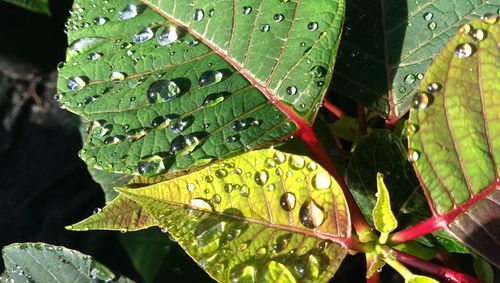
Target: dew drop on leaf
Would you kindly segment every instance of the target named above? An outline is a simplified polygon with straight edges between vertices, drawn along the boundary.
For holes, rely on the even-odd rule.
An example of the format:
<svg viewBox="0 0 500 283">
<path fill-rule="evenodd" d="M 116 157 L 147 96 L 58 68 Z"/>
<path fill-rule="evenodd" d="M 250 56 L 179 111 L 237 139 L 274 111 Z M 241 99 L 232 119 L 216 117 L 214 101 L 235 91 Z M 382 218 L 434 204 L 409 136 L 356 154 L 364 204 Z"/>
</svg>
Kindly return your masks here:
<svg viewBox="0 0 500 283">
<path fill-rule="evenodd" d="M 428 23 L 428 26 L 427 24 L 428 29 L 432 31 L 436 29 L 437 25 L 435 21 L 432 21 Z"/>
<path fill-rule="evenodd" d="M 244 130 L 248 128 L 249 126 L 249 124 L 244 121 L 241 121 L 239 120 L 234 122 L 232 128 L 235 132 L 239 132 Z"/>
<path fill-rule="evenodd" d="M 125 80 L 126 76 L 126 74 L 122 72 L 114 71 L 113 71 L 110 76 L 110 80 L 114 82 L 119 82 Z"/>
<path fill-rule="evenodd" d="M 92 52 L 87 56 L 88 60 L 94 61 L 99 60 L 102 56 L 104 54 L 96 52 Z"/>
<path fill-rule="evenodd" d="M 495 24 L 499 18 L 494 15 L 495 14 L 490 13 L 483 14 L 480 18 L 481 21 L 487 24 Z"/>
<path fill-rule="evenodd" d="M 208 211 L 212 211 L 213 209 L 209 202 L 205 199 L 201 198 L 192 198 L 190 202 L 191 206 L 197 209 Z M 199 234 L 197 237 L 197 238 L 202 237 L 200 236 L 204 234 Z"/>
<path fill-rule="evenodd" d="M 67 82 L 67 87 L 71 90 L 80 90 L 84 88 L 87 84 L 88 82 L 88 78 L 83 76 L 77 76 L 75 77 L 70 77 Z"/>
<path fill-rule="evenodd" d="M 255 181 L 257 185 L 262 186 L 264 186 L 267 182 L 269 178 L 267 171 L 263 170 L 256 172 L 254 177 L 254 181 Z"/>
<path fill-rule="evenodd" d="M 126 134 L 128 139 L 133 142 L 138 140 L 145 136 L 149 130 L 148 128 L 138 128 L 136 129 L 132 129 L 128 131 L 127 132 Z"/>
<path fill-rule="evenodd" d="M 179 37 L 178 33 L 177 32 L 177 28 L 174 26 L 166 26 L 168 27 L 163 27 L 157 34 L 156 38 L 158 43 L 162 46 L 166 46 L 171 44 L 177 41 Z"/>
<path fill-rule="evenodd" d="M 305 165 L 305 160 L 303 157 L 299 156 L 292 155 L 289 160 L 289 164 L 291 168 L 297 170 L 302 169 Z"/>
<path fill-rule="evenodd" d="M 186 127 L 188 123 L 185 119 L 179 118 L 180 119 L 175 119 L 170 125 L 170 127 L 169 127 L 172 132 L 178 134 L 185 130 Z"/>
<path fill-rule="evenodd" d="M 191 192 L 195 190 L 196 188 L 197 187 L 193 184 L 189 183 L 186 187 L 189 192 Z"/>
<path fill-rule="evenodd" d="M 465 35 L 469 34 L 472 29 L 471 25 L 469 24 L 464 24 L 460 26 L 459 25 L 458 31 L 457 29 L 458 33 Z"/>
<path fill-rule="evenodd" d="M 278 236 L 272 245 L 272 249 L 277 253 L 278 253 L 284 250 L 288 245 L 293 236 L 291 233 L 288 233 Z"/>
<path fill-rule="evenodd" d="M 151 125 L 154 128 L 162 129 L 168 127 L 173 118 L 169 115 L 164 115 L 156 117 L 152 120 Z"/>
<path fill-rule="evenodd" d="M 196 9 L 194 12 L 193 18 L 195 21 L 199 21 L 203 20 L 204 16 L 204 11 L 201 9 Z"/>
<path fill-rule="evenodd" d="M 228 174 L 227 170 L 223 169 L 217 169 L 215 172 L 215 176 L 220 179 L 226 177 Z"/>
<path fill-rule="evenodd" d="M 133 36 L 133 41 L 136 43 L 142 43 L 148 41 L 154 37 L 154 33 L 152 29 L 148 27 L 138 33 Z"/>
<path fill-rule="evenodd" d="M 303 225 L 308 228 L 315 228 L 319 226 L 324 222 L 325 216 L 323 209 L 318 206 L 313 200 L 312 200 L 305 202 L 301 207 L 299 213 L 299 219 L 302 224 Z"/>
<path fill-rule="evenodd" d="M 421 110 L 426 109 L 428 106 L 430 101 L 429 96 L 427 93 L 423 92 L 418 92 L 413 98 L 412 102 L 412 106 L 414 109 Z"/>
<path fill-rule="evenodd" d="M 465 58 L 471 56 L 473 52 L 473 50 L 472 46 L 468 43 L 464 43 L 458 45 L 455 50 L 455 56 L 458 58 Z"/>
<path fill-rule="evenodd" d="M 478 29 L 471 34 L 473 35 L 471 35 L 474 40 L 480 42 L 478 41 L 482 41 L 485 37 L 485 31 L 482 30 L 482 29 Z"/>
<path fill-rule="evenodd" d="M 436 92 L 440 90 L 441 88 L 441 84 L 437 82 L 433 82 L 431 83 L 426 86 L 426 90 L 429 92 Z"/>
<path fill-rule="evenodd" d="M 248 197 L 250 193 L 250 191 L 249 187 L 244 184 L 244 185 L 241 186 L 239 190 L 241 196 L 244 197 Z"/>
<path fill-rule="evenodd" d="M 104 140 L 104 144 L 107 145 L 117 144 L 119 143 L 124 139 L 123 136 L 111 136 L 113 137 L 109 137 Z"/>
<path fill-rule="evenodd" d="M 216 105 L 223 101 L 225 98 L 223 94 L 221 93 L 213 93 L 206 96 L 203 101 L 202 106 L 208 107 Z"/>
<path fill-rule="evenodd" d="M 214 180 L 212 176 L 208 175 L 204 177 L 204 179 L 206 183 L 212 183 Z"/>
<path fill-rule="evenodd" d="M 327 72 L 326 68 L 325 68 L 321 66 L 316 66 L 312 67 L 309 73 L 313 78 L 320 78 L 325 76 Z"/>
<path fill-rule="evenodd" d="M 427 21 L 430 21 L 433 17 L 433 13 L 429 12 L 427 12 L 423 14 L 423 18 Z"/>
<path fill-rule="evenodd" d="M 189 154 L 194 151 L 194 150 L 200 143 L 199 139 L 196 137 L 192 135 L 188 135 L 184 136 L 181 135 L 172 140 L 171 145 L 170 151 L 174 153 L 176 152 L 181 156 L 185 156 Z"/>
<path fill-rule="evenodd" d="M 282 14 L 275 14 L 273 17 L 274 21 L 276 22 L 280 22 L 284 20 L 284 15 Z"/>
<path fill-rule="evenodd" d="M 247 15 L 251 13 L 252 12 L 252 8 L 249 6 L 244 6 L 242 12 L 244 15 Z"/>
<path fill-rule="evenodd" d="M 404 78 L 404 82 L 409 85 L 415 82 L 416 78 L 414 74 L 410 73 L 411 74 L 407 74 Z"/>
<path fill-rule="evenodd" d="M 147 97 L 149 102 L 152 103 L 163 102 L 167 102 L 175 98 L 180 94 L 180 90 L 176 83 L 172 81 L 168 80 L 159 80 L 151 84 L 147 92 Z"/>
<path fill-rule="evenodd" d="M 223 73 L 219 71 L 208 70 L 208 71 L 203 72 L 200 76 L 198 81 L 200 86 L 207 86 L 215 84 L 220 82 L 223 78 Z"/>
<path fill-rule="evenodd" d="M 286 93 L 289 95 L 293 95 L 297 94 L 298 90 L 297 87 L 293 86 L 290 86 L 286 88 Z"/>
<path fill-rule="evenodd" d="M 308 30 L 313 31 L 317 30 L 319 26 L 317 22 L 309 22 L 307 26 Z"/>
<path fill-rule="evenodd" d="M 296 198 L 295 194 L 290 192 L 285 192 L 280 198 L 280 207 L 286 211 L 290 211 L 294 209 L 296 205 Z"/>
<path fill-rule="evenodd" d="M 332 184 L 330 176 L 326 172 L 322 171 L 320 171 L 315 175 L 313 176 L 312 180 L 312 184 L 314 188 L 320 190 L 324 190 L 330 188 L 331 184 Z"/>
<path fill-rule="evenodd" d="M 269 24 L 263 24 L 261 27 L 261 31 L 264 32 L 269 32 L 271 27 Z"/>
<path fill-rule="evenodd" d="M 232 135 L 234 136 L 230 136 L 226 138 L 226 142 L 229 143 L 234 143 L 239 140 L 239 135 Z"/>
<path fill-rule="evenodd" d="M 138 172 L 142 175 L 146 177 L 150 177 L 158 174 L 165 170 L 164 161 L 163 163 L 163 158 L 162 158 L 158 156 L 152 156 L 152 157 L 140 160 L 138 163 Z"/>
<path fill-rule="evenodd" d="M 93 23 L 96 25 L 104 25 L 108 20 L 107 18 L 103 17 L 96 17 L 95 19 L 94 17 Z"/>
<path fill-rule="evenodd" d="M 128 4 L 120 13 L 119 11 L 119 19 L 122 20 L 126 20 L 131 19 L 137 16 L 138 14 L 138 9 L 137 5 L 132 4 Z"/>
<path fill-rule="evenodd" d="M 420 157 L 420 153 L 418 151 L 411 149 L 409 150 L 408 151 L 408 161 L 413 162 L 414 162 L 418 161 Z"/>
<path fill-rule="evenodd" d="M 285 162 L 286 161 L 286 157 L 284 153 L 277 151 L 273 156 L 273 158 L 277 164 L 281 164 Z"/>
</svg>

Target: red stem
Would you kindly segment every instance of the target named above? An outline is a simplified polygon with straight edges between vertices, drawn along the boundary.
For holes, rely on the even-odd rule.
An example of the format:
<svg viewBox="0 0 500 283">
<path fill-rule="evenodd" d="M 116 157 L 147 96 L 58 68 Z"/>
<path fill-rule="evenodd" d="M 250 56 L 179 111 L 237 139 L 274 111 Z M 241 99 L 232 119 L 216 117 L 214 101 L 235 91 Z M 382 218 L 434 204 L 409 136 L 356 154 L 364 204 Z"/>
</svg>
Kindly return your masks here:
<svg viewBox="0 0 500 283">
<path fill-rule="evenodd" d="M 345 183 L 342 177 L 330 160 L 326 151 L 321 144 L 312 128 L 310 127 L 301 127 L 299 134 L 302 139 L 307 145 L 318 161 L 335 179 L 341 187 L 348 205 L 352 223 L 358 235 L 366 231 L 370 228 L 364 217 L 361 212 L 351 193 Z"/>
<path fill-rule="evenodd" d="M 390 130 L 394 129 L 396 124 L 399 120 L 399 118 L 397 117 L 392 117 L 388 119 L 387 119 L 385 123 L 385 128 L 388 129 L 392 129 Z"/>
<path fill-rule="evenodd" d="M 436 264 L 425 261 L 413 256 L 404 253 L 396 250 L 394 250 L 396 259 L 407 266 L 417 269 L 421 271 L 443 279 L 448 282 L 457 283 L 480 283 L 482 282 L 470 276 Z"/>
<path fill-rule="evenodd" d="M 391 243 L 403 243 L 428 234 L 444 228 L 443 225 L 447 225 L 445 224 L 442 219 L 435 217 L 431 217 L 413 226 L 397 232 L 392 235 L 390 239 Z"/>
<path fill-rule="evenodd" d="M 339 118 L 340 118 L 346 114 L 339 108 L 326 99 L 324 99 L 324 104 L 322 105 L 334 115 Z"/>
<path fill-rule="evenodd" d="M 365 111 L 364 107 L 360 104 L 358 102 L 357 107 L 357 111 L 359 126 L 359 128 L 361 135 L 366 135 L 367 133 L 367 127 Z"/>
</svg>

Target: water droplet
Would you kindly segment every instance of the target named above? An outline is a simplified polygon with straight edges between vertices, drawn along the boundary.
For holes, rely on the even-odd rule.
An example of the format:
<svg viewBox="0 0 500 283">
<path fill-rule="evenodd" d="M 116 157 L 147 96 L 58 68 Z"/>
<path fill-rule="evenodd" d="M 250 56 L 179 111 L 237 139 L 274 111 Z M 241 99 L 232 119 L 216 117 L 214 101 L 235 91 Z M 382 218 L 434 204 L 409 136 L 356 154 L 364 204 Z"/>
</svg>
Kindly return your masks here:
<svg viewBox="0 0 500 283">
<path fill-rule="evenodd" d="M 83 76 L 77 76 L 75 77 L 70 77 L 67 82 L 67 87 L 71 90 L 80 90 L 84 88 L 87 84 L 88 82 L 88 78 Z"/>
<path fill-rule="evenodd" d="M 247 282 L 252 283 L 257 282 L 256 278 L 257 270 L 254 266 L 250 265 L 239 264 L 231 268 L 229 275 L 230 282 Z"/>
<path fill-rule="evenodd" d="M 472 34 L 472 38 L 476 41 L 482 41 L 485 37 L 485 31 L 481 30 L 483 29 L 478 29 L 473 33 Z"/>
<path fill-rule="evenodd" d="M 270 158 L 266 158 L 265 163 L 266 168 L 271 169 L 276 167 L 276 161 L 275 163 L 274 159 Z"/>
<path fill-rule="evenodd" d="M 264 32 L 268 32 L 270 30 L 271 26 L 268 24 L 263 24 L 261 27 L 261 31 Z"/>
<path fill-rule="evenodd" d="M 226 138 L 226 142 L 229 143 L 234 143 L 239 140 L 239 135 L 232 135 L 234 136 L 230 136 Z"/>
<path fill-rule="evenodd" d="M 282 14 L 275 14 L 273 17 L 274 21 L 276 22 L 280 22 L 284 20 L 284 15 Z"/>
<path fill-rule="evenodd" d="M 176 151 L 181 156 L 185 156 L 193 152 L 196 147 L 200 144 L 200 142 L 198 138 L 192 135 L 188 135 L 184 136 L 181 135 L 172 140 L 171 145 L 170 151 L 175 153 Z"/>
<path fill-rule="evenodd" d="M 180 94 L 180 90 L 176 83 L 172 81 L 168 80 L 158 80 L 152 84 L 149 88 L 147 93 L 147 97 L 150 103 L 167 102 L 175 98 Z"/>
<path fill-rule="evenodd" d="M 307 167 L 308 171 L 312 172 L 313 171 L 317 169 L 317 167 L 318 167 L 316 162 L 312 161 L 308 163 Z"/>
<path fill-rule="evenodd" d="M 126 20 L 131 19 L 137 16 L 138 14 L 138 9 L 137 5 L 132 4 L 128 4 L 120 13 L 119 11 L 119 19 L 122 20 Z"/>
<path fill-rule="evenodd" d="M 242 197 L 248 197 L 250 193 L 250 191 L 249 187 L 244 184 L 240 187 L 239 192 Z"/>
<path fill-rule="evenodd" d="M 287 247 L 293 236 L 291 233 L 285 233 L 287 234 L 280 235 L 280 236 L 276 238 L 276 240 L 272 245 L 273 250 L 277 253 L 281 252 L 282 251 Z"/>
<path fill-rule="evenodd" d="M 422 110 L 427 108 L 429 104 L 430 100 L 428 94 L 424 92 L 418 92 L 414 97 L 412 103 L 413 108 L 417 109 L 418 110 Z"/>
<path fill-rule="evenodd" d="M 208 15 L 210 18 L 214 16 L 215 14 L 215 10 L 214 9 L 210 9 L 208 13 Z"/>
<path fill-rule="evenodd" d="M 126 76 L 127 77 L 125 73 L 116 71 L 113 71 L 110 76 L 110 80 L 114 82 L 119 82 L 125 80 Z"/>
<path fill-rule="evenodd" d="M 204 17 L 204 11 L 201 9 L 196 9 L 194 12 L 193 19 L 196 21 L 201 21 Z"/>
<path fill-rule="evenodd" d="M 108 20 L 107 18 L 101 17 L 96 17 L 95 19 L 94 17 L 93 23 L 96 25 L 104 25 Z"/>
<path fill-rule="evenodd" d="M 159 116 L 153 119 L 151 125 L 154 128 L 162 129 L 168 127 L 170 123 L 173 118 L 169 115 L 162 115 L 164 116 Z"/>
<path fill-rule="evenodd" d="M 189 192 L 191 192 L 195 190 L 196 188 L 197 187 L 193 184 L 189 183 L 186 187 Z"/>
<path fill-rule="evenodd" d="M 269 192 L 273 192 L 275 189 L 275 185 L 273 184 L 269 184 L 267 188 Z"/>
<path fill-rule="evenodd" d="M 312 67 L 309 73 L 313 78 L 320 78 L 325 76 L 327 72 L 326 68 L 325 68 L 321 66 L 316 66 Z"/>
<path fill-rule="evenodd" d="M 223 101 L 225 99 L 224 94 L 220 93 L 213 93 L 206 96 L 203 101 L 202 106 L 208 107 L 216 105 Z"/>
<path fill-rule="evenodd" d="M 440 90 L 441 88 L 441 84 L 437 82 L 433 82 L 431 83 L 426 86 L 426 90 L 429 92 L 436 92 Z"/>
<path fill-rule="evenodd" d="M 138 172 L 142 175 L 146 177 L 150 177 L 159 174 L 165 170 L 165 166 L 163 160 L 164 159 L 156 155 L 149 158 L 143 159 L 138 162 Z"/>
<path fill-rule="evenodd" d="M 305 159 L 302 157 L 301 156 L 291 155 L 291 156 L 289 160 L 289 164 L 291 168 L 296 170 L 301 169 L 305 166 Z"/>
<path fill-rule="evenodd" d="M 223 73 L 218 71 L 209 70 L 202 73 L 199 78 L 199 85 L 202 86 L 206 86 L 213 85 L 222 81 L 223 77 L 224 77 Z"/>
<path fill-rule="evenodd" d="M 289 95 L 293 95 L 297 94 L 298 90 L 295 86 L 290 86 L 286 88 L 286 93 Z"/>
<path fill-rule="evenodd" d="M 406 126 L 406 130 L 407 136 L 410 136 L 417 132 L 417 127 L 416 125 L 411 123 L 407 123 Z"/>
<path fill-rule="evenodd" d="M 215 176 L 220 179 L 221 179 L 227 176 L 228 174 L 227 170 L 223 169 L 217 169 L 215 172 Z"/>
<path fill-rule="evenodd" d="M 460 26 L 457 31 L 458 31 L 458 33 L 465 35 L 469 34 L 472 29 L 471 25 L 469 24 L 464 24 Z"/>
<path fill-rule="evenodd" d="M 214 180 L 212 176 L 208 175 L 204 177 L 204 179 L 206 183 L 212 183 Z"/>
<path fill-rule="evenodd" d="M 138 33 L 133 36 L 133 41 L 136 43 L 142 43 L 147 41 L 153 38 L 154 37 L 154 33 L 152 29 L 148 27 Z"/>
<path fill-rule="evenodd" d="M 433 13 L 429 12 L 427 12 L 423 14 L 423 18 L 427 21 L 430 21 L 433 17 Z"/>
<path fill-rule="evenodd" d="M 96 214 L 101 212 L 103 210 L 100 208 L 96 208 L 93 210 L 93 214 Z"/>
<path fill-rule="evenodd" d="M 241 121 L 239 120 L 234 122 L 232 128 L 235 132 L 239 132 L 244 130 L 248 128 L 250 125 L 244 121 Z"/>
<path fill-rule="evenodd" d="M 161 32 L 158 32 L 156 39 L 161 46 L 166 46 L 171 44 L 178 40 L 179 36 L 177 32 L 177 28 L 174 26 L 170 26 L 162 28 Z"/>
<path fill-rule="evenodd" d="M 325 214 L 322 208 L 321 208 L 312 200 L 305 202 L 301 207 L 299 213 L 299 219 L 302 224 L 303 225 L 308 228 L 315 228 L 319 226 L 323 223 L 325 218 Z"/>
<path fill-rule="evenodd" d="M 286 161 L 286 157 L 284 153 L 278 151 L 274 153 L 273 158 L 277 164 L 281 164 L 285 162 Z"/>
<path fill-rule="evenodd" d="M 68 58 L 88 50 L 92 49 L 96 47 L 104 41 L 106 39 L 99 37 L 84 37 L 86 38 L 81 38 L 77 40 L 76 40 L 69 46 L 67 54 Z"/>
<path fill-rule="evenodd" d="M 312 179 L 312 183 L 313 187 L 319 190 L 324 190 L 330 188 L 331 184 L 332 184 L 330 176 L 326 172 L 322 171 L 319 171 Z"/>
<path fill-rule="evenodd" d="M 193 207 L 200 210 L 211 211 L 213 210 L 213 208 L 207 200 L 202 198 L 193 198 L 190 203 L 192 207 Z"/>
<path fill-rule="evenodd" d="M 307 26 L 308 30 L 313 31 L 317 30 L 319 26 L 317 22 L 309 22 Z"/>
<path fill-rule="evenodd" d="M 437 25 L 435 21 L 432 21 L 428 23 L 428 26 L 427 24 L 428 29 L 432 31 L 436 29 Z"/>
<path fill-rule="evenodd" d="M 252 12 L 252 7 L 248 6 L 244 6 L 242 11 L 244 15 L 248 15 L 249 14 Z"/>
<path fill-rule="evenodd" d="M 422 80 L 424 76 L 423 73 L 418 73 L 417 75 L 417 79 Z"/>
<path fill-rule="evenodd" d="M 117 144 L 119 143 L 124 139 L 123 136 L 111 136 L 113 137 L 109 137 L 104 140 L 104 144 L 107 145 Z"/>
<path fill-rule="evenodd" d="M 127 130 L 126 136 L 127 134 L 127 139 L 131 140 L 131 142 L 134 142 L 140 139 L 146 135 L 150 129 L 148 128 L 140 128 L 136 129 L 132 129 L 128 131 Z"/>
<path fill-rule="evenodd" d="M 286 211 L 290 211 L 294 209 L 296 205 L 296 195 L 290 192 L 285 192 L 280 198 L 280 207 Z"/>
<path fill-rule="evenodd" d="M 416 78 L 414 74 L 410 73 L 411 74 L 407 74 L 404 78 L 404 82 L 409 85 L 415 82 Z"/>
<path fill-rule="evenodd" d="M 269 178 L 267 171 L 263 170 L 255 173 L 254 180 L 257 184 L 257 185 L 264 186 L 267 182 Z"/>
<path fill-rule="evenodd" d="M 487 24 L 495 24 L 499 18 L 494 15 L 495 14 L 490 13 L 483 14 L 480 18 L 481 21 Z"/>
<path fill-rule="evenodd" d="M 413 162 L 414 162 L 418 161 L 420 157 L 420 153 L 418 151 L 411 149 L 409 149 L 408 152 L 408 161 Z"/>
<path fill-rule="evenodd" d="M 88 60 L 94 61 L 99 60 L 102 56 L 104 54 L 96 52 L 93 52 L 89 54 L 87 58 L 88 58 Z"/>
<path fill-rule="evenodd" d="M 189 122 L 185 119 L 175 119 L 171 125 L 170 123 L 170 130 L 175 133 L 178 134 L 185 130 L 186 127 L 188 123 Z"/>
<path fill-rule="evenodd" d="M 473 52 L 473 50 L 472 46 L 468 43 L 462 43 L 464 44 L 459 44 L 455 50 L 455 56 L 458 58 L 465 58 L 471 56 Z"/>
</svg>

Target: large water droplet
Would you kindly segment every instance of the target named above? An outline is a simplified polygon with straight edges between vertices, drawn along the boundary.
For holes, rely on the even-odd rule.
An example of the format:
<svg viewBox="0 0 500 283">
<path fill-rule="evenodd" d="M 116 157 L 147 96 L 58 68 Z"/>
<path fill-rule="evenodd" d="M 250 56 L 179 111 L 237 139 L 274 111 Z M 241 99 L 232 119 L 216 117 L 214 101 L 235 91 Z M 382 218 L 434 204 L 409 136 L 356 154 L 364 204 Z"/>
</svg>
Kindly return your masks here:
<svg viewBox="0 0 500 283">
<path fill-rule="evenodd" d="M 164 27 L 161 31 L 157 33 L 157 37 L 156 38 L 159 44 L 162 46 L 170 45 L 171 44 L 178 40 L 179 37 L 176 26 L 169 26 L 168 27 Z"/>
<path fill-rule="evenodd" d="M 146 135 L 150 129 L 148 128 L 139 128 L 135 129 L 128 130 L 126 134 L 128 139 L 132 142 L 134 142 L 140 139 Z"/>
<path fill-rule="evenodd" d="M 181 119 L 176 119 L 171 123 L 169 128 L 170 128 L 171 131 L 177 134 L 180 133 L 185 130 L 186 126 L 188 125 L 188 121 L 185 119 L 179 118 Z"/>
<path fill-rule="evenodd" d="M 319 26 L 317 22 L 309 22 L 307 26 L 308 30 L 313 31 L 317 30 Z"/>
<path fill-rule="evenodd" d="M 245 121 L 243 121 L 239 120 L 234 122 L 232 128 L 235 132 L 239 132 L 244 130 L 248 128 L 251 125 Z"/>
<path fill-rule="evenodd" d="M 162 115 L 164 116 L 159 116 L 153 119 L 151 125 L 154 128 L 162 129 L 168 127 L 173 118 L 171 115 Z"/>
<path fill-rule="evenodd" d="M 193 207 L 200 210 L 211 211 L 213 210 L 213 208 L 207 200 L 202 198 L 193 198 L 190 203 L 192 207 Z M 197 236 L 200 237 L 200 235 Z"/>
<path fill-rule="evenodd" d="M 248 6 L 244 6 L 242 10 L 242 13 L 245 15 L 247 15 L 251 13 L 252 11 L 252 7 Z"/>
<path fill-rule="evenodd" d="M 146 177 L 150 177 L 161 173 L 165 170 L 165 166 L 163 160 L 164 159 L 160 157 L 155 155 L 155 156 L 141 160 L 138 163 L 138 172 L 142 175 Z"/>
<path fill-rule="evenodd" d="M 226 142 L 229 143 L 234 143 L 238 141 L 240 137 L 239 135 L 232 135 L 234 136 L 230 136 L 226 138 Z"/>
<path fill-rule="evenodd" d="M 227 170 L 223 169 L 217 169 L 215 172 L 215 176 L 220 179 L 226 177 L 228 174 Z"/>
<path fill-rule="evenodd" d="M 291 168 L 296 170 L 301 169 L 305 166 L 305 160 L 304 158 L 300 156 L 292 155 L 289 160 L 289 164 Z"/>
<path fill-rule="evenodd" d="M 320 78 L 325 76 L 327 72 L 326 68 L 325 68 L 321 66 L 315 66 L 313 67 L 312 67 L 309 73 L 311 77 L 316 78 Z"/>
<path fill-rule="evenodd" d="M 473 52 L 473 50 L 472 46 L 468 43 L 464 43 L 458 45 L 455 50 L 455 56 L 458 58 L 465 58 L 471 56 Z"/>
<path fill-rule="evenodd" d="M 281 164 L 285 162 L 286 161 L 286 157 L 284 153 L 277 151 L 273 156 L 273 158 L 276 162 L 277 164 Z"/>
<path fill-rule="evenodd" d="M 75 77 L 70 77 L 67 82 L 67 87 L 71 90 L 80 90 L 84 88 L 87 84 L 88 82 L 88 78 L 84 76 L 77 76 Z"/>
<path fill-rule="evenodd" d="M 480 42 L 478 41 L 482 41 L 485 37 L 485 31 L 481 29 L 478 29 L 471 34 L 473 35 L 471 35 L 474 40 Z"/>
<path fill-rule="evenodd" d="M 263 170 L 256 172 L 254 177 L 254 181 L 255 181 L 257 185 L 264 186 L 267 182 L 269 178 L 267 171 Z"/>
<path fill-rule="evenodd" d="M 111 136 L 113 137 L 109 137 L 104 140 L 104 144 L 107 145 L 117 144 L 119 143 L 124 139 L 123 136 Z"/>
<path fill-rule="evenodd" d="M 313 187 L 320 190 L 328 189 L 331 185 L 332 184 L 330 176 L 325 172 L 324 171 L 320 171 L 314 176 L 312 180 L 313 184 Z"/>
<path fill-rule="evenodd" d="M 315 228 L 319 226 L 323 223 L 325 218 L 325 214 L 322 208 L 321 208 L 312 200 L 305 202 L 301 207 L 299 213 L 299 219 L 302 224 L 303 225 L 308 228 Z"/>
<path fill-rule="evenodd" d="M 201 21 L 204 17 L 204 11 L 201 9 L 196 9 L 194 12 L 193 19 L 196 21 Z"/>
<path fill-rule="evenodd" d="M 142 43 L 147 41 L 153 38 L 154 37 L 154 33 L 152 29 L 148 27 L 138 33 L 133 36 L 133 41 L 136 43 Z"/>
<path fill-rule="evenodd" d="M 199 78 L 199 85 L 202 86 L 207 86 L 212 85 L 218 83 L 222 80 L 224 76 L 222 72 L 218 71 L 209 70 L 202 73 Z"/>
<path fill-rule="evenodd" d="M 137 5 L 133 4 L 129 4 L 120 12 L 119 13 L 119 19 L 122 20 L 126 20 L 131 19 L 137 16 L 138 14 L 138 9 Z"/>
<path fill-rule="evenodd" d="M 297 87 L 293 86 L 290 86 L 286 88 L 286 91 L 287 95 L 293 95 L 297 94 L 298 90 Z"/>
<path fill-rule="evenodd" d="M 269 32 L 269 31 L 271 27 L 269 24 L 263 24 L 261 27 L 261 31 L 264 32 Z"/>
<path fill-rule="evenodd" d="M 286 211 L 290 211 L 294 209 L 296 205 L 296 195 L 290 192 L 285 192 L 280 198 L 280 207 Z"/>
<path fill-rule="evenodd" d="M 275 14 L 273 17 L 274 21 L 276 22 L 280 22 L 284 20 L 284 15 L 282 14 Z"/>
<path fill-rule="evenodd" d="M 410 73 L 411 74 L 407 74 L 404 78 L 404 82 L 409 85 L 415 82 L 416 78 L 416 76 L 414 74 Z"/>
<path fill-rule="evenodd" d="M 423 14 L 423 16 L 424 20 L 429 21 L 433 18 L 433 13 L 429 12 L 427 12 Z"/>
<path fill-rule="evenodd" d="M 412 101 L 412 107 L 418 110 L 422 110 L 427 108 L 429 104 L 430 101 L 429 96 L 427 93 L 423 92 L 418 92 L 414 97 Z"/>
<path fill-rule="evenodd" d="M 177 97 L 181 92 L 179 88 L 175 82 L 168 80 L 160 80 L 153 83 L 149 88 L 147 93 L 147 97 L 150 103 L 167 102 Z"/>
<path fill-rule="evenodd" d="M 223 101 L 225 98 L 224 94 L 222 93 L 213 93 L 206 96 L 203 101 L 202 106 L 204 106 L 208 107 L 216 105 Z"/>
<path fill-rule="evenodd" d="M 184 136 L 181 135 L 172 140 L 171 145 L 170 151 L 175 153 L 176 151 L 181 156 L 185 156 L 189 154 L 194 151 L 194 150 L 200 143 L 199 139 L 196 137 L 192 135 L 188 135 Z"/>
<path fill-rule="evenodd" d="M 487 24 L 495 24 L 499 18 L 492 13 L 487 13 L 483 15 L 480 18 L 481 21 Z"/>
</svg>

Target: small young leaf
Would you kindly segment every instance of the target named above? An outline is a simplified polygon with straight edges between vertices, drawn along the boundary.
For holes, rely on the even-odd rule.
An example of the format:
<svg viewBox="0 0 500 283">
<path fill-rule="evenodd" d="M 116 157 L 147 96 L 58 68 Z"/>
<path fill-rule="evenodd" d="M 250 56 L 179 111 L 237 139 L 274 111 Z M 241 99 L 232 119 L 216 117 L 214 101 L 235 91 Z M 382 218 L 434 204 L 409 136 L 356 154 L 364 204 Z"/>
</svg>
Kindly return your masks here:
<svg viewBox="0 0 500 283">
<path fill-rule="evenodd" d="M 389 233 L 396 229 L 398 222 L 391 209 L 390 198 L 389 193 L 383 179 L 384 177 L 382 173 L 377 173 L 377 200 L 374 208 L 372 213 L 373 221 L 375 227 L 379 232 L 384 233 Z"/>
<path fill-rule="evenodd" d="M 376 252 L 369 252 L 367 253 L 366 254 L 366 259 L 368 264 L 367 275 L 366 273 L 366 278 L 370 278 L 376 273 L 374 272 L 379 272 L 385 265 L 386 263 L 380 257 Z"/>
<path fill-rule="evenodd" d="M 321 282 L 328 282 L 346 254 L 348 246 L 346 241 L 350 236 L 350 225 L 346 203 L 339 186 L 325 170 L 307 157 L 287 154 L 274 150 L 258 150 L 211 165 L 204 169 L 175 179 L 137 189 L 119 188 L 122 194 L 143 206 L 179 243 L 213 278 L 222 281 L 251 280 L 259 282 L 281 279 Z"/>
<path fill-rule="evenodd" d="M 5 272 L 8 279 L 6 282 L 72 282 L 76 283 L 99 282 L 112 282 L 123 283 L 134 282 L 127 278 L 116 275 L 107 268 L 89 256 L 73 250 L 58 246 L 41 243 L 16 243 L 3 248 L 2 253 L 5 264 Z"/>
</svg>

